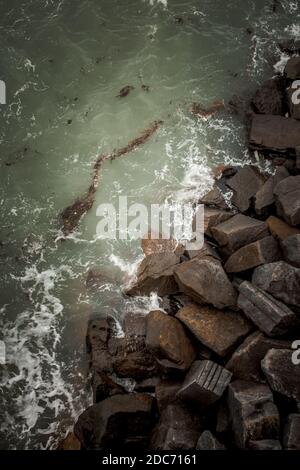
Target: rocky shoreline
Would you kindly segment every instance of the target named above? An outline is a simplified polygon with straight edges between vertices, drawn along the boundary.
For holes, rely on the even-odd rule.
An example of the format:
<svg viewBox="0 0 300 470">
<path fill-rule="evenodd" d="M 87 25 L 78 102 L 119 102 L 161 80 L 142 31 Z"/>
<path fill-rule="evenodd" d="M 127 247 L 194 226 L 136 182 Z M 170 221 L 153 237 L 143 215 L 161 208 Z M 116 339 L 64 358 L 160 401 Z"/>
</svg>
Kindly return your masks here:
<svg viewBox="0 0 300 470">
<path fill-rule="evenodd" d="M 74 433 L 62 444 L 62 448 L 100 449 L 125 447 L 129 449 L 177 450 L 199 449 L 218 450 L 239 448 L 261 450 L 300 449 L 300 366 L 293 361 L 293 343 L 300 338 L 300 104 L 295 104 L 294 80 L 300 80 L 300 58 L 295 56 L 288 61 L 283 76 L 266 81 L 243 110 L 249 129 L 249 147 L 254 157 L 269 159 L 272 165 L 272 175 L 261 172 L 256 165 L 218 168 L 215 185 L 198 204 L 205 204 L 205 245 L 200 251 L 190 251 L 169 241 L 143 240 L 142 246 L 145 256 L 139 268 L 136 281 L 124 295 L 149 295 L 155 291 L 162 300 L 161 310 L 152 311 L 147 315 L 128 313 L 124 320 L 124 337 L 115 337 L 116 326 L 114 318 L 100 316 L 90 320 L 87 335 L 94 404 L 80 416 L 74 427 Z M 223 191 L 233 191 L 230 208 L 223 197 Z M 241 112 L 238 103 L 232 102 L 232 109 Z M 126 389 L 121 379 L 129 379 Z"/>
</svg>

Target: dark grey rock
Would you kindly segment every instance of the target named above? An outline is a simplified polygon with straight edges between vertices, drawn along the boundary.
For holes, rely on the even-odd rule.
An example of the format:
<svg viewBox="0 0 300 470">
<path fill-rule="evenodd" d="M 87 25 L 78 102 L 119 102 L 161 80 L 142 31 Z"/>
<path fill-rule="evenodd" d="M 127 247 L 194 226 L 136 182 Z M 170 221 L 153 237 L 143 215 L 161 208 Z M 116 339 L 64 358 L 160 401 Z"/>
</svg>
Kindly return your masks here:
<svg viewBox="0 0 300 470">
<path fill-rule="evenodd" d="M 90 365 L 92 369 L 97 370 L 101 372 L 112 373 L 113 369 L 112 365 L 113 361 L 112 357 L 108 349 L 108 345 L 109 339 L 113 336 L 116 329 L 116 322 L 111 316 L 100 318 L 96 318 L 91 320 L 88 325 L 87 338 L 87 349 L 90 356 Z"/>
<path fill-rule="evenodd" d="M 287 422 L 284 428 L 283 437 L 283 444 L 285 449 L 290 450 L 300 450 L 300 414 L 289 414 Z"/>
<path fill-rule="evenodd" d="M 232 204 L 236 207 L 242 212 L 246 212 L 250 208 L 251 200 L 259 190 L 264 185 L 265 181 L 265 177 L 261 174 L 257 168 L 250 166 L 244 166 L 238 170 L 236 174 L 231 178 L 227 180 L 226 184 L 233 190 L 233 195 L 231 200 Z"/>
<path fill-rule="evenodd" d="M 232 375 L 228 370 L 209 360 L 205 360 L 201 361 L 195 361 L 187 375 L 182 386 L 176 395 L 181 399 L 198 403 L 203 406 L 207 406 L 215 402 L 222 396 L 231 380 Z"/>
<path fill-rule="evenodd" d="M 121 386 L 113 381 L 110 377 L 103 373 L 98 371 L 94 371 L 92 378 L 92 382 L 93 400 L 94 403 L 98 403 L 111 396 L 124 393 L 125 391 Z"/>
<path fill-rule="evenodd" d="M 249 449 L 254 450 L 270 451 L 277 450 L 282 450 L 282 448 L 281 444 L 279 440 L 275 440 L 267 439 L 266 440 L 254 441 L 250 440 L 249 443 Z"/>
<path fill-rule="evenodd" d="M 289 176 L 289 172 L 287 170 L 284 166 L 279 166 L 276 170 L 275 174 L 269 177 L 262 187 L 258 191 L 255 196 L 255 211 L 259 216 L 264 215 L 268 215 L 268 214 L 275 202 L 274 190 L 277 184 Z"/>
<path fill-rule="evenodd" d="M 291 176 L 286 178 L 276 185 L 274 192 L 275 196 L 278 215 L 283 217 L 288 224 L 295 226 L 300 224 L 300 175 L 296 176 Z"/>
<path fill-rule="evenodd" d="M 286 334 L 296 326 L 298 325 L 298 319 L 296 314 L 285 305 L 274 298 L 270 295 L 245 280 L 239 287 L 240 294 L 238 298 L 238 305 L 249 319 L 263 332 L 269 336 L 280 336 Z"/>
<path fill-rule="evenodd" d="M 206 430 L 201 435 L 197 443 L 196 448 L 198 450 L 226 450 L 225 446 L 219 442 L 216 438 L 210 431 Z"/>
<path fill-rule="evenodd" d="M 173 403 L 177 401 L 176 395 L 180 388 L 182 383 L 180 381 L 170 380 L 165 379 L 160 381 L 155 388 L 155 395 L 159 411 L 162 412 L 168 405 Z"/>
<path fill-rule="evenodd" d="M 255 112 L 260 114 L 283 115 L 285 114 L 284 97 L 284 91 L 281 79 L 270 79 L 264 83 L 257 91 L 252 102 Z"/>
<path fill-rule="evenodd" d="M 249 139 L 249 146 L 255 149 L 265 149 L 284 152 L 294 148 L 300 145 L 300 121 L 293 119 L 279 116 L 267 115 L 255 115 L 252 121 Z"/>
<path fill-rule="evenodd" d="M 240 448 L 247 448 L 249 445 L 249 441 L 256 441 L 268 439 L 277 439 L 279 435 L 280 420 L 278 411 L 273 401 L 273 397 L 270 388 L 266 385 L 252 383 L 238 380 L 230 384 L 228 390 L 228 402 L 236 444 Z"/>
<path fill-rule="evenodd" d="M 281 245 L 283 253 L 283 256 L 286 262 L 297 268 L 300 268 L 300 234 L 296 234 L 289 237 L 282 241 Z"/>
<path fill-rule="evenodd" d="M 293 80 L 300 79 L 300 57 L 292 57 L 287 63 L 284 71 L 285 77 L 291 80 Z"/>
</svg>

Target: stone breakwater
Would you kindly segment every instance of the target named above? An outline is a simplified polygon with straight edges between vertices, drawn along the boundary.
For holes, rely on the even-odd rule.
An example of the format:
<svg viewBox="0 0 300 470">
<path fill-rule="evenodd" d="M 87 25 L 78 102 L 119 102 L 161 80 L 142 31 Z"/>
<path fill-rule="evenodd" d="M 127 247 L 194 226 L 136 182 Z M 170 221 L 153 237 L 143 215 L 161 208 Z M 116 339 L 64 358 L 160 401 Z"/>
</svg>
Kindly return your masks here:
<svg viewBox="0 0 300 470">
<path fill-rule="evenodd" d="M 94 404 L 82 413 L 75 425 L 74 432 L 63 444 L 63 448 L 102 449 L 119 447 L 160 450 L 203 449 L 300 449 L 300 366 L 293 361 L 293 342 L 300 339 L 300 105 L 295 104 L 293 82 L 300 79 L 300 57 L 292 57 L 287 64 L 284 75 L 265 82 L 248 104 L 243 103 L 243 112 L 249 128 L 249 148 L 254 156 L 269 159 L 273 169 L 272 175 L 263 173 L 254 165 L 218 168 L 214 188 L 198 203 L 205 204 L 205 245 L 200 251 L 187 251 L 184 247 L 165 241 L 143 241 L 142 246 L 145 255 L 133 284 L 123 295 L 149 295 L 155 291 L 161 299 L 161 310 L 151 311 L 148 315 L 128 313 L 124 320 L 124 337 L 117 337 L 115 320 L 111 316 L 90 319 L 87 336 Z M 223 197 L 223 191 L 233 191 L 230 208 Z M 232 107 L 241 102 L 233 99 Z"/>
</svg>

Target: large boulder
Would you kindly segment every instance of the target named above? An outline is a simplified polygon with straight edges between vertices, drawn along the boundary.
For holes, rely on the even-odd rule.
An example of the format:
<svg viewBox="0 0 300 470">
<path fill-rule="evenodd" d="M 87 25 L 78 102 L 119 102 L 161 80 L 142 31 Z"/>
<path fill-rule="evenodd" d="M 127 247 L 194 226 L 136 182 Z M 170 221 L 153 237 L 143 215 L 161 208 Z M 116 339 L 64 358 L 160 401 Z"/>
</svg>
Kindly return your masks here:
<svg viewBox="0 0 300 470">
<path fill-rule="evenodd" d="M 151 311 L 147 317 L 147 327 L 146 344 L 147 348 L 156 359 L 158 363 L 163 369 L 184 371 L 188 369 L 196 357 L 196 350 L 194 345 L 189 337 L 180 321 L 160 311 Z"/>
<path fill-rule="evenodd" d="M 287 341 L 273 339 L 265 337 L 261 332 L 257 331 L 247 337 L 243 343 L 236 350 L 226 365 L 226 368 L 233 373 L 233 378 L 248 381 L 259 382 L 264 383 L 266 380 L 261 368 L 261 362 L 262 360 L 270 349 L 281 349 L 290 347 Z"/>
<path fill-rule="evenodd" d="M 300 175 L 296 176 L 291 176 L 285 179 L 278 183 L 274 190 L 278 215 L 283 217 L 288 224 L 295 226 L 300 224 Z"/>
<path fill-rule="evenodd" d="M 230 212 L 210 207 L 205 207 L 204 210 L 204 232 L 208 237 L 212 237 L 211 229 L 217 225 L 231 218 L 234 215 Z M 193 227 L 194 229 L 194 224 Z"/>
<path fill-rule="evenodd" d="M 194 362 L 177 394 L 178 397 L 188 402 L 193 402 L 198 404 L 203 407 L 207 407 L 221 398 L 230 382 L 232 375 L 228 370 L 210 360 L 203 360 Z"/>
<path fill-rule="evenodd" d="M 210 431 L 206 430 L 201 435 L 197 443 L 196 448 L 198 450 L 225 450 L 225 446 L 219 442 L 216 438 Z"/>
<path fill-rule="evenodd" d="M 288 450 L 300 450 L 300 414 L 289 414 L 287 422 L 284 428 L 283 436 L 283 440 L 284 448 Z"/>
<path fill-rule="evenodd" d="M 236 303 L 236 293 L 223 268 L 219 261 L 211 257 L 204 257 L 202 258 L 195 258 L 187 262 L 181 264 L 176 267 L 174 274 L 178 285 L 182 291 L 191 297 L 197 302 L 201 304 L 211 304 L 217 308 L 235 307 Z"/>
<path fill-rule="evenodd" d="M 240 212 L 246 212 L 250 208 L 251 200 L 259 190 L 263 186 L 265 182 L 265 177 L 260 173 L 258 169 L 252 166 L 247 165 L 239 169 L 235 175 L 231 178 L 227 180 L 226 184 L 233 190 L 233 195 L 231 201 L 234 206 L 238 208 Z"/>
<path fill-rule="evenodd" d="M 248 270 L 256 267 L 266 263 L 269 263 L 280 260 L 281 256 L 277 241 L 271 236 L 269 236 L 262 239 L 241 248 L 230 256 L 226 263 L 224 267 L 228 273 L 236 273 Z"/>
<path fill-rule="evenodd" d="M 273 216 L 270 216 L 266 221 L 269 230 L 273 236 L 277 239 L 282 241 L 291 236 L 291 235 L 300 234 L 300 230 L 295 227 L 291 227 L 290 225 L 278 218 Z"/>
<path fill-rule="evenodd" d="M 74 429 L 75 434 L 85 449 L 98 449 L 143 446 L 143 448 L 147 446 L 149 437 L 153 423 L 153 416 L 152 412 L 153 404 L 153 399 L 151 396 L 142 394 L 125 394 L 123 395 L 116 395 L 90 407 L 80 415 Z"/>
<path fill-rule="evenodd" d="M 252 101 L 252 104 L 256 113 L 260 114 L 281 115 L 285 115 L 284 96 L 284 88 L 281 79 L 270 79 L 263 83 L 263 85 L 257 90 L 255 95 Z"/>
<path fill-rule="evenodd" d="M 255 209 L 256 213 L 260 216 L 267 215 L 272 208 L 275 203 L 275 199 L 274 190 L 277 184 L 289 176 L 289 172 L 287 170 L 284 166 L 279 166 L 276 170 L 274 175 L 270 176 L 261 188 L 257 192 L 255 196 Z"/>
<path fill-rule="evenodd" d="M 170 252 L 164 252 L 160 253 L 154 253 L 145 257 L 138 268 L 137 279 L 134 285 L 129 288 L 126 292 L 127 295 L 150 295 L 150 293 L 155 292 L 160 296 L 167 295 L 178 292 L 178 287 L 174 279 L 174 268 L 180 263 L 180 258 L 177 254 Z"/>
<path fill-rule="evenodd" d="M 271 295 L 256 287 L 248 281 L 244 281 L 239 286 L 239 290 L 240 294 L 238 298 L 238 306 L 242 309 L 245 314 L 261 331 L 269 336 L 279 336 L 284 335 L 299 325 L 299 321 L 296 314 L 284 304 L 271 296 Z"/>
<path fill-rule="evenodd" d="M 268 236 L 269 232 L 266 223 L 241 214 L 238 214 L 228 220 L 216 226 L 211 229 L 213 236 L 225 253 L 229 255 L 246 245 Z"/>
<path fill-rule="evenodd" d="M 255 149 L 265 149 L 283 152 L 296 147 L 300 145 L 300 122 L 294 119 L 279 116 L 267 115 L 255 115 L 252 121 L 249 139 L 249 145 Z"/>
<path fill-rule="evenodd" d="M 300 57 L 294 57 L 290 58 L 285 67 L 284 73 L 287 79 L 294 80 L 300 79 Z"/>
<path fill-rule="evenodd" d="M 245 448 L 249 447 L 249 441 L 256 441 L 268 439 L 277 439 L 279 435 L 280 420 L 278 411 L 273 401 L 273 397 L 270 388 L 266 385 L 242 381 L 237 380 L 229 385 L 228 394 L 228 404 L 236 443 L 239 448 Z"/>
<path fill-rule="evenodd" d="M 300 366 L 293 364 L 292 357 L 292 351 L 288 349 L 270 349 L 261 363 L 262 369 L 272 390 L 282 395 L 287 398 L 293 400 L 297 405 L 300 412 Z"/>
<path fill-rule="evenodd" d="M 253 274 L 252 281 L 255 286 L 267 292 L 277 299 L 287 304 L 295 307 L 300 306 L 300 269 L 294 267 L 283 261 L 262 265 L 256 268 Z"/>
<path fill-rule="evenodd" d="M 283 256 L 286 262 L 297 268 L 300 268 L 300 234 L 296 234 L 289 237 L 282 241 L 281 246 L 283 252 Z"/>
<path fill-rule="evenodd" d="M 191 304 L 184 307 L 177 312 L 176 316 L 194 335 L 199 341 L 220 356 L 226 356 L 240 340 L 250 333 L 252 326 L 243 316 L 236 312 L 229 310 L 221 310 L 208 306 L 200 306 Z"/>
</svg>

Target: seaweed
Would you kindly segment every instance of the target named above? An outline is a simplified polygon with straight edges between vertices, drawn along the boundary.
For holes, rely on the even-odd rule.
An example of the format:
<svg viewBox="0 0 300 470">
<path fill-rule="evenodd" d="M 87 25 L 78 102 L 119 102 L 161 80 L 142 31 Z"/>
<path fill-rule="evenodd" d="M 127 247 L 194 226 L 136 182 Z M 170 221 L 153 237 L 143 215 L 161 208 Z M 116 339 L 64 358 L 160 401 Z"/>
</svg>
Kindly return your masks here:
<svg viewBox="0 0 300 470">
<path fill-rule="evenodd" d="M 74 203 L 69 206 L 62 212 L 61 216 L 63 224 L 63 228 L 62 229 L 65 236 L 66 236 L 73 232 L 78 225 L 81 218 L 93 207 L 95 195 L 99 182 L 100 176 L 100 172 L 103 162 L 108 160 L 111 161 L 127 154 L 146 142 L 157 130 L 164 121 L 154 121 L 151 125 L 142 132 L 139 136 L 132 140 L 125 146 L 109 154 L 101 154 L 96 160 L 93 167 L 94 172 L 92 181 L 86 193 L 83 197 L 76 199 Z"/>
<path fill-rule="evenodd" d="M 116 97 L 120 98 L 124 98 L 125 97 L 133 90 L 134 90 L 134 87 L 130 85 L 126 85 L 128 86 L 123 87 L 120 91 L 118 95 Z"/>
</svg>

